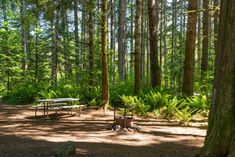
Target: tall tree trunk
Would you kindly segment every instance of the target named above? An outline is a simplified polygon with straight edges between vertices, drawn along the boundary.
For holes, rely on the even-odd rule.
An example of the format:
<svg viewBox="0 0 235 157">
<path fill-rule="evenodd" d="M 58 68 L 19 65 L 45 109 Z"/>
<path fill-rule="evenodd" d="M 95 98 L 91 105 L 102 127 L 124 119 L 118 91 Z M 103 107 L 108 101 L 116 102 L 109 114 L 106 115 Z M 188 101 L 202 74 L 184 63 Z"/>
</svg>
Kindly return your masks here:
<svg viewBox="0 0 235 157">
<path fill-rule="evenodd" d="M 124 80 L 125 76 L 125 62 L 126 46 L 126 0 L 120 0 L 119 3 L 119 27 L 118 50 L 118 66 L 119 78 L 120 80 Z"/>
<path fill-rule="evenodd" d="M 57 84 L 57 77 L 58 61 L 58 38 L 59 40 L 58 33 L 59 16 L 58 10 L 54 10 L 51 21 L 52 37 L 52 46 L 51 63 L 51 84 L 52 86 L 56 86 Z"/>
<path fill-rule="evenodd" d="M 185 11 L 185 2 L 183 1 L 181 1 L 180 6 L 180 13 L 181 11 L 180 20 L 180 41 L 179 45 L 180 45 L 179 51 L 180 49 L 179 53 L 180 51 L 179 57 L 180 55 L 180 64 L 183 64 L 184 53 L 182 53 L 186 50 L 184 48 L 185 38 L 184 23 L 185 14 L 182 13 Z M 182 80 L 183 76 L 183 70 L 184 69 L 180 68 L 179 80 L 178 83 L 180 88 L 178 88 L 178 92 L 181 93 L 182 84 L 183 80 L 182 82 L 183 78 Z"/>
<path fill-rule="evenodd" d="M 146 73 L 147 77 L 146 78 L 147 86 L 150 86 L 150 53 L 149 38 L 150 40 L 149 33 L 149 27 L 146 27 L 147 30 L 145 31 L 147 31 L 146 36 L 146 40 L 147 38 L 146 43 L 146 54 L 147 56 L 146 61 L 147 59 L 146 64 L 147 68 L 146 69 Z M 147 18 L 146 22 L 147 22 L 146 26 L 149 26 L 149 19 Z"/>
<path fill-rule="evenodd" d="M 8 23 L 7 14 L 7 6 L 6 2 L 7 2 L 6 0 L 2 0 L 2 5 L 3 19 L 6 24 L 4 25 L 5 29 L 5 31 L 8 31 L 8 25 L 7 21 Z M 7 89 L 7 93 L 9 93 L 10 89 L 10 64 L 8 60 L 10 59 L 7 59 L 6 64 L 5 73 L 7 77 L 6 87 Z M 4 50 L 6 55 L 8 56 L 9 54 L 8 50 L 9 52 L 8 42 L 7 44 L 8 40 L 8 36 L 6 36 L 8 35 L 4 36 L 4 39 L 6 43 L 6 45 L 3 45 L 3 50 Z"/>
<path fill-rule="evenodd" d="M 177 49 L 177 40 L 176 33 L 177 29 L 176 26 L 177 28 L 176 24 L 177 20 L 176 13 L 177 9 L 176 7 L 177 3 L 176 3 L 177 1 L 176 0 L 172 0 L 172 36 L 171 40 L 172 38 L 171 45 L 172 43 L 171 47 L 172 45 L 172 51 L 171 64 L 174 65 L 175 63 L 175 58 L 177 50 L 176 47 Z M 176 74 L 174 70 L 173 69 L 171 74 L 172 80 L 172 86 L 175 91 L 176 89 Z"/>
<path fill-rule="evenodd" d="M 164 80 L 165 88 L 168 87 L 168 83 L 167 70 L 167 64 L 168 60 L 167 55 L 167 2 L 164 0 L 163 1 L 164 4 L 163 8 L 164 20 L 163 18 L 164 30 L 164 34 L 163 32 L 164 36 L 163 42 L 164 48 Z"/>
<path fill-rule="evenodd" d="M 102 46 L 101 48 L 102 52 L 101 56 L 102 64 L 102 102 L 103 100 L 102 104 L 106 110 L 109 104 L 109 85 L 108 68 L 108 48 L 107 50 L 108 42 L 108 7 L 108 0 L 102 0 L 102 15 L 101 17 L 102 21 L 101 26 L 102 42 Z"/>
<path fill-rule="evenodd" d="M 235 0 L 222 0 L 220 12 L 221 11 L 219 28 L 218 41 L 218 50 L 216 54 L 216 61 L 215 66 L 216 68 L 212 102 L 210 109 L 208 127 L 207 134 L 204 145 L 200 152 L 198 156 L 201 157 L 234 157 L 235 155 L 235 116 L 234 118 L 235 112 L 234 108 L 235 100 L 235 50 L 235 14 L 234 10 L 235 8 Z"/>
<path fill-rule="evenodd" d="M 207 72 L 208 64 L 208 37 L 209 21 L 209 0 L 203 0 L 203 30 L 202 47 L 202 53 L 201 70 L 201 79 L 202 77 L 202 80 L 205 75 L 206 70 Z"/>
<path fill-rule="evenodd" d="M 214 15 L 214 40 L 215 52 L 219 51 L 218 50 L 218 40 L 217 42 L 218 38 L 218 30 L 219 22 L 219 18 L 220 14 L 219 16 L 220 12 L 219 10 L 220 4 L 220 0 L 214 0 L 214 6 L 215 10 Z"/>
<path fill-rule="evenodd" d="M 35 43 L 35 77 L 34 75 L 35 79 L 34 77 L 36 84 L 39 80 L 39 36 L 38 32 L 36 32 Z M 38 1 L 36 1 L 35 14 L 36 23 L 35 28 L 38 29 L 39 25 L 39 10 Z"/>
<path fill-rule="evenodd" d="M 188 21 L 186 38 L 185 49 L 184 71 L 183 81 L 183 85 L 182 90 L 183 94 L 187 95 L 188 96 L 192 96 L 194 91 L 193 85 L 194 79 L 194 69 L 195 51 L 195 46 L 196 32 L 197 14 L 196 12 L 197 8 L 197 0 L 189 0 L 188 7 Z"/>
<path fill-rule="evenodd" d="M 78 0 L 74 0 L 74 18 L 75 34 L 75 47 L 76 63 L 76 83 L 78 86 L 79 75 L 78 70 L 79 72 L 80 65 L 80 61 L 79 63 L 80 58 L 79 51 L 79 42 L 78 27 Z"/>
<path fill-rule="evenodd" d="M 141 88 L 141 56 L 141 26 L 142 20 L 141 22 L 142 16 L 142 0 L 136 0 L 136 6 L 137 6 L 136 10 L 135 27 L 135 35 L 134 33 L 135 39 L 135 71 L 135 81 L 134 90 L 137 95 L 140 92 Z"/>
<path fill-rule="evenodd" d="M 27 36 L 28 38 L 27 34 L 28 30 L 27 32 L 27 27 L 26 10 L 26 4 L 25 0 L 21 0 L 20 3 L 21 1 L 21 43 L 23 52 L 22 57 L 22 68 L 23 74 L 25 77 L 28 65 L 28 58 L 27 60 L 28 52 L 28 45 Z"/>
<path fill-rule="evenodd" d="M 67 8 L 66 10 L 65 6 L 62 6 L 61 12 L 62 22 L 62 28 L 63 44 L 63 51 L 64 59 L 63 57 L 64 61 L 64 68 L 65 78 L 67 78 L 68 79 L 70 75 L 70 71 L 71 72 L 69 64 L 70 64 L 69 61 L 69 52 L 68 48 L 67 33 Z"/>
<path fill-rule="evenodd" d="M 84 70 L 85 70 L 86 65 L 85 63 L 86 57 L 85 52 L 86 48 L 85 43 L 86 45 L 86 16 L 87 18 L 85 10 L 84 1 L 82 4 L 82 9 L 83 7 L 82 12 L 82 20 L 81 24 L 82 22 L 81 27 L 81 49 L 80 53 L 81 61 L 80 60 L 81 64 L 81 69 Z"/>
<path fill-rule="evenodd" d="M 198 0 L 198 11 L 197 15 L 198 13 L 198 19 L 197 17 L 198 21 L 198 25 L 197 28 L 198 26 L 197 41 L 197 51 L 198 63 L 197 61 L 198 69 L 197 67 L 198 71 L 197 71 L 200 76 L 201 58 L 201 48 L 202 50 L 201 45 L 201 0 Z"/>
<path fill-rule="evenodd" d="M 162 68 L 163 52 L 162 50 L 163 46 L 163 41 L 162 43 L 163 39 L 162 41 L 163 35 L 163 19 L 162 21 L 163 17 L 163 10 L 162 12 L 163 8 L 163 5 L 162 0 L 161 1 L 158 5 L 160 7 L 156 7 L 161 9 L 159 9 L 160 11 L 160 15 L 158 16 L 160 16 L 158 21 L 160 21 L 159 28 L 159 58 L 160 56 L 159 60 L 160 72 L 160 77 L 162 72 Z"/>
<path fill-rule="evenodd" d="M 115 61 L 113 59 L 115 55 L 115 20 L 114 22 L 115 14 L 115 0 L 111 0 L 110 13 L 110 47 L 111 51 L 110 60 L 110 65 L 111 79 L 113 84 L 114 84 L 115 70 L 114 72 L 115 68 Z"/>
<path fill-rule="evenodd" d="M 89 31 L 89 85 L 90 93 L 93 85 L 93 75 L 94 59 L 94 30 L 93 21 L 94 11 L 93 13 L 94 6 L 94 2 L 95 1 L 91 0 L 89 2 L 89 9 L 88 7 L 89 15 L 88 23 Z"/>
<path fill-rule="evenodd" d="M 130 32 L 131 34 L 130 39 L 131 37 L 130 44 L 131 44 L 130 47 L 131 51 L 130 49 L 131 53 L 130 51 L 130 71 L 132 77 L 133 75 L 132 76 L 134 69 L 133 67 L 135 66 L 133 66 L 134 64 L 134 41 L 133 43 L 134 39 L 134 28 L 133 30 L 134 24 L 134 13 L 133 0 L 130 0 L 131 6 L 131 25 L 130 23 L 131 32 Z"/>
<path fill-rule="evenodd" d="M 141 63 L 141 80 L 142 80 L 141 84 L 143 85 L 144 81 L 144 75 L 145 71 L 144 67 L 145 61 L 145 52 L 146 42 L 145 44 L 146 38 L 146 20 L 147 22 L 146 18 L 147 19 L 145 15 L 145 9 L 147 6 L 147 2 L 146 4 L 144 0 L 142 3 L 142 17 L 141 22 L 142 20 L 141 27 L 141 58 L 140 63 L 141 61 L 140 65 Z"/>
<path fill-rule="evenodd" d="M 157 39 L 157 23 L 159 22 L 155 20 L 157 20 L 156 9 L 156 1 L 154 0 L 148 0 L 148 5 L 149 23 L 150 41 L 150 59 L 151 81 L 152 87 L 156 87 L 161 85 L 160 74 L 160 70 L 158 58 L 158 54 Z"/>
</svg>

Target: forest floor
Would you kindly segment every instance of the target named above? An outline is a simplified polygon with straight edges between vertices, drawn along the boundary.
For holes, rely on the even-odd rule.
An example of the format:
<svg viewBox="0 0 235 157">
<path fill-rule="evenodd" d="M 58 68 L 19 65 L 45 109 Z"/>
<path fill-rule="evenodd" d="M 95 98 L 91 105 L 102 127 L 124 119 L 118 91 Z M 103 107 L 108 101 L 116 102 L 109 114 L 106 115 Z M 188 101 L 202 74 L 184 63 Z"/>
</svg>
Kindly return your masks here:
<svg viewBox="0 0 235 157">
<path fill-rule="evenodd" d="M 156 119 L 148 118 L 146 119 L 138 118 L 134 121 L 136 125 L 141 128 L 141 132 L 127 131 L 119 131 L 119 132 L 107 129 L 110 124 L 112 124 L 113 112 L 109 111 L 104 117 L 102 110 L 85 110 L 81 116 L 61 117 L 56 120 L 35 119 L 34 114 L 34 110 L 26 106 L 15 106 L 1 105 L 0 103 L 0 157 L 49 157 L 56 153 L 61 146 L 68 141 L 72 141 L 76 143 L 76 156 L 83 157 L 193 157 L 202 146 L 206 132 L 206 123 L 200 122 L 190 123 L 190 126 L 181 126 L 175 121 L 169 121 L 161 119 Z"/>
</svg>

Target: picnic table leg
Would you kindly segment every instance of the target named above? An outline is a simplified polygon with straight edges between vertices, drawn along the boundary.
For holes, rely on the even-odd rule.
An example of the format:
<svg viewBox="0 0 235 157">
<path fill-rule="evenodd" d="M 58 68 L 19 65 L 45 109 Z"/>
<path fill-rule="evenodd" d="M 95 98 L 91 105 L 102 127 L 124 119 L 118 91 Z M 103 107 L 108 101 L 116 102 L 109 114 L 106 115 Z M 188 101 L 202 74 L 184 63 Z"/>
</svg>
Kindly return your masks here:
<svg viewBox="0 0 235 157">
<path fill-rule="evenodd" d="M 126 117 L 126 107 L 124 110 L 124 115 L 123 119 L 124 117 L 123 122 L 123 128 L 126 128 L 126 121 L 125 123 L 126 119 L 125 121 Z"/>
<path fill-rule="evenodd" d="M 46 102 L 43 103 L 43 108 L 44 116 L 45 118 L 45 116 L 46 112 L 45 114 L 46 110 Z"/>
<path fill-rule="evenodd" d="M 35 107 L 35 117 L 37 117 L 37 113 L 38 107 Z"/>
<path fill-rule="evenodd" d="M 48 109 L 48 103 L 47 101 L 46 106 L 47 118 L 49 118 Z"/>
</svg>

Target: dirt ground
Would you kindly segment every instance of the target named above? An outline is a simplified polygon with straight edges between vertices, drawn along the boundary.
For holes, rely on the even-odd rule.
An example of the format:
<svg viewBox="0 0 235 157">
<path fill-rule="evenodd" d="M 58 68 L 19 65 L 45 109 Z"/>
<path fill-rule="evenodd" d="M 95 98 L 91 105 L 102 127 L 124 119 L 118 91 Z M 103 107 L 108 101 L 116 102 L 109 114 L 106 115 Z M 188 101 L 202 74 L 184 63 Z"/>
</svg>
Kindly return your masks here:
<svg viewBox="0 0 235 157">
<path fill-rule="evenodd" d="M 15 106 L 0 105 L 0 157 L 49 157 L 56 153 L 61 146 L 68 141 L 72 141 L 76 143 L 76 156 L 81 157 L 193 157 L 203 145 L 203 141 L 206 133 L 205 127 L 205 123 L 190 123 L 191 127 L 185 126 L 180 126 L 177 122 L 173 121 L 169 122 L 162 119 L 145 119 L 137 118 L 134 123 L 141 128 L 141 132 L 127 131 L 121 131 L 119 132 L 107 129 L 110 124 L 112 124 L 113 112 L 106 112 L 105 117 L 102 111 L 90 110 L 85 110 L 81 116 L 69 116 L 64 115 L 58 119 L 53 119 L 35 118 L 33 109 L 29 107 Z"/>
</svg>

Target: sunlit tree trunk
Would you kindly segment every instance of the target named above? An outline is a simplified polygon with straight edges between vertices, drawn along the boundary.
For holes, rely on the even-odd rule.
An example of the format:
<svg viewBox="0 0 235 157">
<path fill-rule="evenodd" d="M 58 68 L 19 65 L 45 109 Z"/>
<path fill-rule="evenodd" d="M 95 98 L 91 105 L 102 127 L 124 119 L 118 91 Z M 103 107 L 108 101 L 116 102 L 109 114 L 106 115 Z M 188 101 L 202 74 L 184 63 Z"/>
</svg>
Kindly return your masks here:
<svg viewBox="0 0 235 157">
<path fill-rule="evenodd" d="M 223 0 L 221 4 L 221 11 L 219 28 L 218 41 L 218 50 L 216 53 L 216 59 L 215 68 L 216 68 L 214 84 L 213 91 L 212 101 L 210 109 L 207 134 L 204 145 L 199 154 L 198 157 L 235 157 L 235 109 L 235 72 L 235 37 L 235 10 L 234 12 L 235 4 L 235 0 Z"/>
<path fill-rule="evenodd" d="M 119 78 L 120 80 L 124 80 L 125 76 L 125 67 L 126 45 L 126 0 L 120 0 L 119 3 L 119 24 L 118 47 L 118 66 Z"/>
<path fill-rule="evenodd" d="M 148 0 L 148 5 L 149 23 L 150 41 L 150 63 L 151 77 L 151 81 L 152 87 L 156 87 L 161 85 L 160 76 L 160 70 L 158 58 L 158 54 L 157 39 L 157 27 L 158 21 L 155 20 L 157 20 L 156 9 L 156 0 Z"/>
<path fill-rule="evenodd" d="M 183 82 L 182 93 L 188 96 L 194 95 L 193 94 L 194 90 L 193 86 L 194 78 L 194 68 L 195 52 L 195 48 L 196 32 L 197 14 L 196 12 L 197 8 L 197 0 L 189 0 L 188 5 L 188 21 L 186 38 L 185 49 L 184 71 Z"/>
<path fill-rule="evenodd" d="M 136 10 L 135 27 L 135 34 L 134 32 L 135 40 L 135 61 L 134 59 L 135 63 L 135 81 L 134 90 L 137 95 L 140 92 L 141 88 L 141 26 L 142 20 L 141 22 L 142 16 L 142 0 L 136 0 Z"/>
<path fill-rule="evenodd" d="M 101 21 L 102 19 L 101 26 L 101 31 L 102 41 L 101 39 L 102 44 L 101 51 L 102 51 L 101 55 L 102 67 L 102 102 L 103 100 L 102 104 L 106 110 L 109 104 L 109 85 L 108 68 L 108 33 L 108 0 L 102 0 L 102 12 Z"/>
</svg>

